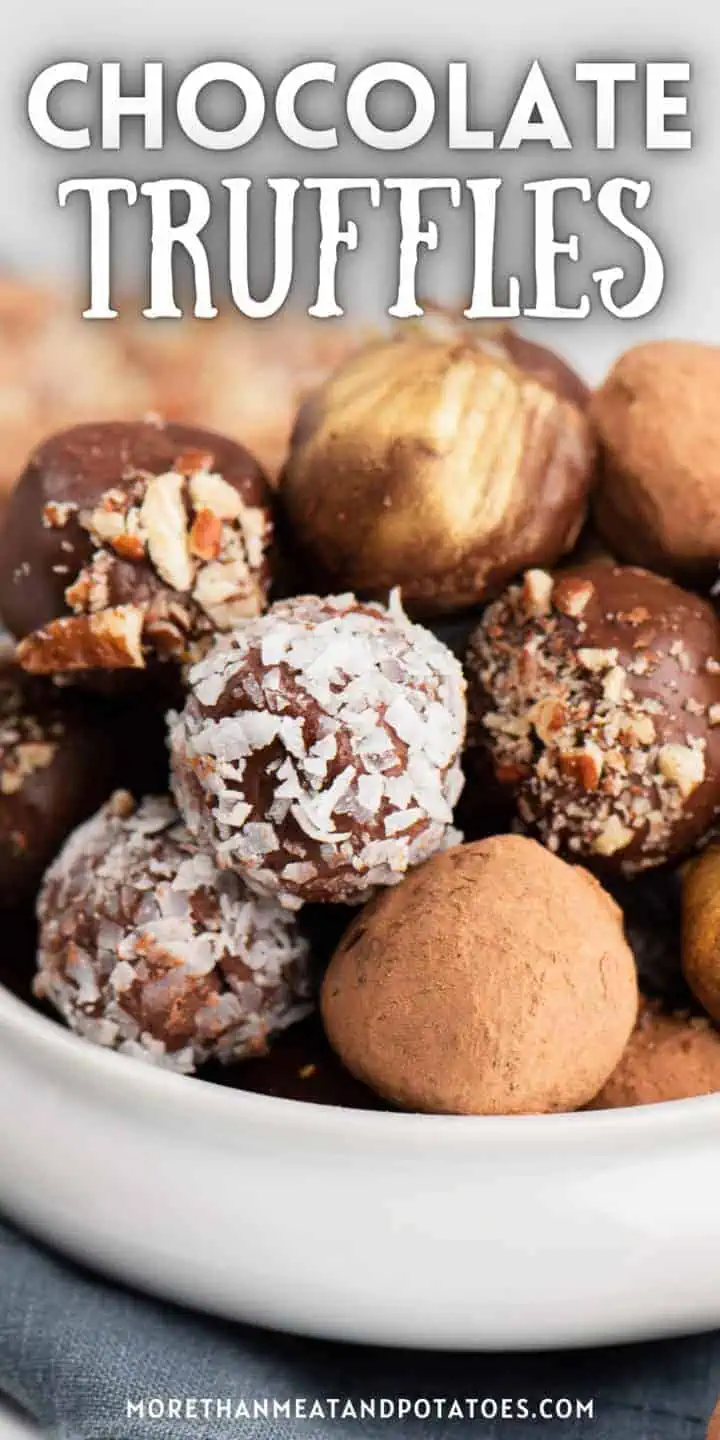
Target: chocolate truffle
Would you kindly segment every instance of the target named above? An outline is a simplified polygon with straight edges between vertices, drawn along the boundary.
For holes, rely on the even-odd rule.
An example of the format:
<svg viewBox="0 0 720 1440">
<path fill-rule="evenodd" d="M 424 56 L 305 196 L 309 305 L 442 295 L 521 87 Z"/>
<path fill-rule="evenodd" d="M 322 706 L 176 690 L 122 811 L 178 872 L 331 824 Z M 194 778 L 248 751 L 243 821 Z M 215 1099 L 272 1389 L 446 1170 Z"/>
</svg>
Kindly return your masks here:
<svg viewBox="0 0 720 1440">
<path fill-rule="evenodd" d="M 534 570 L 487 610 L 469 645 L 467 667 L 470 683 L 471 744 L 489 748 L 497 778 L 515 792 L 521 817 L 552 848 L 630 873 L 689 851 L 711 826 L 720 805 L 720 623 L 710 605 L 664 579 L 637 569 L 596 561 L 553 576 Z"/>
<path fill-rule="evenodd" d="M 475 340 L 467 328 L 446 324 L 409 329 L 368 346 L 342 366 L 307 407 L 296 429 L 281 481 L 281 497 L 288 520 L 304 552 L 313 581 L 326 588 L 347 587 L 366 595 L 381 595 L 397 583 L 412 614 L 432 615 L 472 606 L 528 565 L 551 564 L 572 548 L 583 522 L 596 451 L 585 410 L 545 373 L 541 377 L 520 366 L 501 346 Z"/>
<path fill-rule="evenodd" d="M 720 1092 L 720 1035 L 706 1019 L 679 1014 L 664 1014 L 657 1004 L 643 1002 L 637 1025 L 619 1065 L 591 1105 L 592 1109 L 624 1108 L 684 1099 Z"/>
<path fill-rule="evenodd" d="M 458 660 L 429 631 L 409 623 L 395 595 L 389 609 L 347 595 L 322 599 L 311 595 L 276 603 L 266 614 L 222 638 L 189 675 L 190 693 L 183 713 L 171 720 L 170 741 L 175 795 L 191 831 L 212 849 L 220 866 L 236 869 L 256 893 L 276 896 L 294 908 L 306 901 L 359 902 L 377 886 L 391 884 L 454 837 L 451 821 L 462 783 L 459 755 L 465 731 L 465 685 Z"/>
<path fill-rule="evenodd" d="M 105 808 L 73 834 L 47 874 L 38 901 L 39 938 L 36 996 L 52 1001 L 74 1031 L 96 1043 L 183 1073 L 212 1058 L 228 1063 L 262 1052 L 271 1036 L 303 1016 L 310 1009 L 307 946 L 291 917 L 275 903 L 251 897 L 236 874 L 220 873 L 211 858 L 199 850 L 167 798 L 148 798 L 136 809 L 130 795 L 119 791 Z"/>
<path fill-rule="evenodd" d="M 594 496 L 594 516 L 599 531 L 616 557 L 692 581 L 704 582 L 715 575 L 720 554 L 720 415 L 717 398 L 720 382 L 720 347 L 671 340 L 640 345 L 620 357 L 592 401 L 591 417 L 600 439 L 602 456 L 600 482 Z"/>
<path fill-rule="evenodd" d="M 252 456 L 233 442 L 205 430 L 179 425 L 117 422 L 80 426 L 53 437 L 36 450 L 11 497 L 0 523 L 0 612 L 13 635 L 24 638 L 17 653 L 23 667 L 35 673 L 144 668 L 148 657 L 186 661 L 216 633 L 263 609 L 269 577 L 267 555 L 271 532 L 268 488 Z"/>
<path fill-rule="evenodd" d="M 720 1023 L 720 846 L 716 843 L 711 845 L 692 863 L 684 867 L 682 878 L 682 968 L 686 980 L 696 998 L 716 1022 Z"/>
<path fill-rule="evenodd" d="M 711 1418 L 706 1440 L 720 1440 L 720 1400 Z"/>
<path fill-rule="evenodd" d="M 558 354 L 547 347 L 529 339 L 507 322 L 468 322 L 475 342 L 490 353 L 494 353 L 513 363 L 521 370 L 533 376 L 548 388 L 583 410 L 589 407 L 592 393 L 580 376 Z"/>
<path fill-rule="evenodd" d="M 116 751 L 117 737 L 103 712 L 90 705 L 81 708 L 43 683 L 31 680 L 11 661 L 9 647 L 0 647 L 0 906 L 13 905 L 30 895 L 69 832 L 99 806 L 117 783 L 121 761 Z"/>
<path fill-rule="evenodd" d="M 637 1017 L 637 988 L 633 957 L 623 937 L 620 911 L 591 875 L 558 859 L 529 838 L 506 834 L 448 850 L 410 875 L 397 889 L 383 893 L 359 914 L 340 944 L 326 974 L 321 993 L 321 1011 L 328 1038 L 351 1073 L 389 1099 L 409 1109 L 441 1113 L 514 1114 L 572 1110 L 588 1103 L 604 1084 L 619 1060 Z"/>
</svg>

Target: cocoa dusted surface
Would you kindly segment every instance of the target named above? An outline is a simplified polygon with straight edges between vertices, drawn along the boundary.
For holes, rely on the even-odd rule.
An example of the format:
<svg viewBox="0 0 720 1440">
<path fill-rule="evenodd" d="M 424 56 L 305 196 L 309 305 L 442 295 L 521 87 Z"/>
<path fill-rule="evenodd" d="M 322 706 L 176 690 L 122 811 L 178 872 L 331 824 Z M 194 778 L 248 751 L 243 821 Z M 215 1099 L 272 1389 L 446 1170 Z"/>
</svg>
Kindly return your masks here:
<svg viewBox="0 0 720 1440">
<path fill-rule="evenodd" d="M 592 399 L 590 416 L 600 441 L 601 455 L 598 484 L 593 495 L 593 512 L 599 533 L 618 558 L 707 587 L 717 575 L 720 552 L 720 416 L 717 399 L 720 382 L 720 346 L 677 340 L 658 340 L 636 346 L 621 355 Z"/>
<path fill-rule="evenodd" d="M 373 1110 L 393 1108 L 347 1072 L 329 1045 L 318 1016 L 314 1014 L 277 1037 L 268 1054 L 233 1066 L 207 1065 L 199 1071 L 200 1078 L 230 1088 L 316 1104 Z M 669 1012 L 682 1010 L 690 1014 L 694 1003 L 681 977 L 679 962 L 680 930 L 679 879 L 675 871 L 655 870 L 630 882 L 615 880 L 611 889 L 625 910 L 626 931 L 638 967 L 643 993 L 658 999 Z M 0 982 L 31 1007 L 59 1024 L 55 1011 L 32 995 L 36 934 L 32 904 L 28 904 L 3 913 L 3 944 L 0 948 Z M 305 906 L 301 923 L 311 942 L 317 982 L 342 934 L 356 916 L 354 910 L 336 906 Z"/>
<path fill-rule="evenodd" d="M 412 1110 L 453 1114 L 529 1114 L 578 1109 L 592 1099 L 616 1067 L 635 1023 L 638 1001 L 634 959 L 625 941 L 619 908 L 587 871 L 566 864 L 532 840 L 516 835 L 506 835 L 446 850 L 412 873 L 400 887 L 384 891 L 360 912 L 332 958 L 321 990 L 321 1013 L 331 1043 L 351 1072 L 396 1103 Z"/>
<path fill-rule="evenodd" d="M 594 1110 L 631 1107 L 687 1099 L 720 1092 L 720 1034 L 707 1018 L 682 1013 L 664 1014 L 656 1004 L 644 1002 L 637 1025 L 618 1067 L 589 1107 Z"/>
</svg>

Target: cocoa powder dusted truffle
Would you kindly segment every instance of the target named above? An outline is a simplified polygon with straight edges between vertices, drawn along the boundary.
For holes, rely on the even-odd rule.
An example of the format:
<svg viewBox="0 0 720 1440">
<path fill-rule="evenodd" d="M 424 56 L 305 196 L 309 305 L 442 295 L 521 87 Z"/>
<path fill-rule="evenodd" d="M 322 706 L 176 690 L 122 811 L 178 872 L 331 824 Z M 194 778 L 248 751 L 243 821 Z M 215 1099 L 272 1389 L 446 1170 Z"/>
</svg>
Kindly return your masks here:
<svg viewBox="0 0 720 1440">
<path fill-rule="evenodd" d="M 0 649 L 0 905 L 13 905 L 31 894 L 68 833 L 98 807 L 111 791 L 119 776 L 119 760 L 115 746 L 117 738 L 104 715 L 92 705 L 81 708 L 37 681 L 30 681 L 11 660 L 9 647 Z"/>
<path fill-rule="evenodd" d="M 400 586 L 408 609 L 419 616 L 446 613 L 476 604 L 529 564 L 551 564 L 572 548 L 583 522 L 594 467 L 595 445 L 585 410 L 571 390 L 560 361 L 553 365 L 531 345 L 532 363 L 491 337 L 475 341 L 471 329 L 444 320 L 402 330 L 398 336 L 373 343 L 342 365 L 301 414 L 281 480 L 281 496 L 288 521 L 303 551 L 314 582 L 327 589 L 348 587 L 364 595 L 381 595 L 394 585 Z"/>
<path fill-rule="evenodd" d="M 618 558 L 692 581 L 709 581 L 716 574 L 720 550 L 720 417 L 717 400 L 720 383 L 720 347 L 666 339 L 634 347 L 618 359 L 592 401 L 591 416 L 601 442 L 600 482 L 594 495 L 594 522 L 611 550 Z"/>
<path fill-rule="evenodd" d="M 351 1073 L 385 1097 L 406 1108 L 439 1113 L 513 1114 L 573 1110 L 593 1099 L 618 1063 L 637 1016 L 637 987 L 633 958 L 623 936 L 620 912 L 595 879 L 522 836 L 505 835 L 448 850 L 408 876 L 400 886 L 375 898 L 357 917 L 339 945 L 326 974 L 321 993 L 321 1011 L 328 1038 Z"/>
<path fill-rule="evenodd" d="M 664 1014 L 659 1005 L 645 1001 L 642 1006 L 637 1025 L 619 1065 L 592 1104 L 591 1109 L 623 1108 L 685 1099 L 720 1092 L 720 1034 L 703 1018 L 680 1014 Z"/>
<path fill-rule="evenodd" d="M 189 674 L 190 692 L 184 711 L 170 722 L 170 742 L 175 794 L 191 831 L 211 847 L 220 866 L 236 869 L 256 893 L 278 896 L 285 905 L 298 906 L 305 901 L 359 902 L 377 886 L 397 883 L 408 870 L 448 842 L 454 807 L 462 785 L 459 757 L 465 730 L 465 687 L 461 669 L 453 654 L 426 629 L 410 624 L 395 596 L 389 609 L 346 596 L 322 598 L 307 596 L 276 603 L 265 616 L 248 622 L 220 641 Z"/>
<path fill-rule="evenodd" d="M 22 640 L 17 653 L 23 667 L 34 673 L 49 673 L 96 669 L 141 669 L 148 659 L 186 661 L 215 634 L 264 609 L 269 576 L 268 551 L 272 531 L 268 490 L 262 472 L 244 448 L 212 432 L 180 425 L 118 422 L 80 426 L 55 436 L 36 450 L 10 499 L 0 524 L 0 611 L 11 633 Z"/>
<path fill-rule="evenodd" d="M 630 872 L 662 863 L 691 849 L 709 829 L 720 807 L 720 623 L 708 603 L 643 570 L 595 561 L 553 577 L 545 572 L 531 572 L 487 610 L 470 643 L 467 660 L 470 687 L 471 745 L 488 748 L 497 778 L 515 793 L 520 814 L 550 848 Z"/>
<path fill-rule="evenodd" d="M 96 1043 L 183 1073 L 214 1057 L 228 1063 L 262 1052 L 271 1036 L 303 1016 L 310 1009 L 307 946 L 291 917 L 275 903 L 253 898 L 234 874 L 221 873 L 188 833 L 167 798 L 147 799 L 136 809 L 129 795 L 120 791 L 106 807 L 73 834 L 45 878 L 38 902 L 39 940 L 35 993 L 55 1005 L 73 1030 Z"/>
</svg>

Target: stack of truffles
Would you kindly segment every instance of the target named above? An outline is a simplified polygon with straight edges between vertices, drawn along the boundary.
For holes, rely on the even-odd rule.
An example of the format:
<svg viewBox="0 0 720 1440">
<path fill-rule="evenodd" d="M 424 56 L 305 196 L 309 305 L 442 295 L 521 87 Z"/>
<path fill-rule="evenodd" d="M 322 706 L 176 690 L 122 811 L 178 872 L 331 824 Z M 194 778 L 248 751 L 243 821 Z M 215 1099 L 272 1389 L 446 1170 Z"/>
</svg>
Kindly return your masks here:
<svg viewBox="0 0 720 1440">
<path fill-rule="evenodd" d="M 340 1072 L 371 1102 L 435 1113 L 516 1114 L 627 1106 L 720 1091 L 720 853 L 720 625 L 712 595 L 720 559 L 720 349 L 672 342 L 641 346 L 623 355 L 595 395 L 553 353 L 514 334 L 438 317 L 359 347 L 300 408 L 276 488 L 247 449 L 210 429 L 157 419 L 87 422 L 49 438 L 32 453 L 0 520 L 0 614 L 13 639 L 0 670 L 0 898 L 7 904 L 37 892 L 38 948 L 34 992 L 88 1040 L 187 1074 L 214 1061 L 248 1072 L 316 1008 Z M 637 990 L 643 944 L 632 924 L 649 872 L 683 896 L 671 988 L 683 1007 Z M 317 936 L 334 936 L 329 960 Z"/>
</svg>

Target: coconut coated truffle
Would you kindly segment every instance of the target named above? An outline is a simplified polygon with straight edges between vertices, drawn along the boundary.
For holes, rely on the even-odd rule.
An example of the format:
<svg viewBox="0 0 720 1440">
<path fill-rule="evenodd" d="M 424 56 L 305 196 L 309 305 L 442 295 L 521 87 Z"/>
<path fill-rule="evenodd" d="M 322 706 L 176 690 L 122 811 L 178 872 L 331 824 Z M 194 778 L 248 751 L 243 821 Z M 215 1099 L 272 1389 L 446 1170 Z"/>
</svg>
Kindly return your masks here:
<svg viewBox="0 0 720 1440">
<path fill-rule="evenodd" d="M 22 640 L 17 653 L 23 667 L 35 673 L 144 668 L 148 659 L 187 661 L 214 635 L 264 608 L 269 579 L 268 552 L 272 531 L 267 484 L 257 464 L 241 445 L 208 431 L 184 425 L 115 422 L 83 425 L 52 437 L 36 450 L 12 494 L 0 523 L 0 612 L 12 633 Z"/>
<path fill-rule="evenodd" d="M 630 872 L 655 865 L 690 850 L 709 829 L 720 807 L 720 624 L 711 606 L 666 580 L 638 569 L 595 561 L 552 577 L 544 572 L 531 572 L 487 610 L 470 643 L 467 660 L 470 687 L 471 745 L 488 747 L 498 779 L 516 794 L 520 814 L 550 848 Z"/>
<path fill-rule="evenodd" d="M 679 1014 L 664 1014 L 657 1004 L 644 1001 L 637 1025 L 619 1065 L 591 1105 L 593 1109 L 623 1108 L 684 1099 L 720 1092 L 720 1035 L 706 1019 Z"/>
<path fill-rule="evenodd" d="M 322 985 L 321 1010 L 328 1038 L 351 1073 L 382 1095 L 407 1109 L 443 1113 L 514 1114 L 572 1110 L 590 1102 L 617 1065 L 633 1027 L 637 1010 L 637 984 L 632 955 L 624 939 L 619 909 L 590 874 L 567 864 L 528 838 L 506 834 L 448 850 L 408 876 L 402 885 L 375 898 L 357 917 L 336 950 Z"/>
<path fill-rule="evenodd" d="M 389 609 L 345 596 L 322 598 L 307 596 L 276 603 L 266 615 L 247 623 L 219 641 L 189 675 L 190 691 L 184 712 L 170 721 L 170 743 L 175 795 L 191 832 L 211 848 L 220 867 L 235 869 L 256 893 L 274 895 L 293 908 L 309 900 L 357 903 L 377 886 L 396 884 L 407 871 L 453 839 L 452 816 L 463 783 L 459 757 L 465 731 L 465 685 L 460 665 L 447 647 L 424 628 L 410 624 L 395 596 Z"/>
<path fill-rule="evenodd" d="M 585 410 L 561 362 L 533 345 L 514 352 L 501 340 L 475 339 L 471 329 L 444 318 L 373 343 L 344 363 L 301 413 L 281 480 L 281 497 L 288 522 L 304 554 L 315 588 L 350 588 L 362 595 L 382 595 L 398 584 L 408 609 L 417 616 L 448 613 L 477 604 L 527 566 L 552 564 L 572 548 L 584 520 L 595 461 L 595 442 Z"/>
<path fill-rule="evenodd" d="M 692 581 L 708 580 L 715 575 L 720 551 L 720 416 L 717 399 L 720 383 L 720 347 L 666 339 L 637 346 L 621 356 L 592 400 L 591 415 L 601 443 L 600 481 L 594 496 L 595 525 L 616 557 Z"/>
<path fill-rule="evenodd" d="M 167 798 L 148 798 L 137 809 L 128 793 L 118 792 L 107 806 L 74 833 L 46 875 L 38 901 L 39 939 L 35 995 L 52 1002 L 75 1032 L 101 1045 L 186 1074 L 209 1059 L 233 1062 L 263 1052 L 271 1036 L 301 1018 L 310 1009 L 307 946 L 290 915 L 275 903 L 254 898 L 233 873 L 220 873 L 211 858 L 200 851 Z"/>
</svg>

